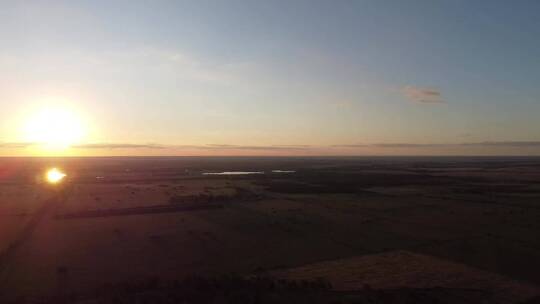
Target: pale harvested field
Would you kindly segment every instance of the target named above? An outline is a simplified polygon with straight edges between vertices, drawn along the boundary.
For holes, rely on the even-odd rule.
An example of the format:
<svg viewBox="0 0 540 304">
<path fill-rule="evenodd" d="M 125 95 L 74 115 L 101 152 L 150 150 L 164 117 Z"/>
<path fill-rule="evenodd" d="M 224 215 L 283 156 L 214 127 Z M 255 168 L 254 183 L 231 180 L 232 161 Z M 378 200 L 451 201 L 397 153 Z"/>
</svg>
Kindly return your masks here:
<svg viewBox="0 0 540 304">
<path fill-rule="evenodd" d="M 513 303 L 526 300 L 540 294 L 540 289 L 536 286 L 516 281 L 503 276 L 480 270 L 464 265 L 428 256 L 405 251 L 393 251 L 374 255 L 368 255 L 331 261 L 327 261 L 285 270 L 272 272 L 277 277 L 295 280 L 307 280 L 315 278 L 327 278 L 336 290 L 361 290 L 366 288 L 381 289 L 412 288 L 441 288 L 487 291 L 493 296 L 488 301 L 492 303 Z"/>
</svg>

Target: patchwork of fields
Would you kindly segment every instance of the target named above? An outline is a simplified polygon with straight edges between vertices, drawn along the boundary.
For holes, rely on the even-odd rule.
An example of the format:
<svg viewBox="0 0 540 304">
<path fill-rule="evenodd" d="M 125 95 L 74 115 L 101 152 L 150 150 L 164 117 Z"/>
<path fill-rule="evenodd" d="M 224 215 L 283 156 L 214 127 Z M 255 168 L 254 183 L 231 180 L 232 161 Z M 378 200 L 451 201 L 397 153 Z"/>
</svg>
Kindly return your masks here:
<svg viewBox="0 0 540 304">
<path fill-rule="evenodd" d="M 118 283 L 153 277 L 170 280 L 195 275 L 210 276 L 233 273 L 243 275 L 285 275 L 292 278 L 315 279 L 322 275 L 336 286 L 360 286 L 371 284 L 374 288 L 427 287 L 414 284 L 415 279 L 403 280 L 404 273 L 412 273 L 418 278 L 425 277 L 443 287 L 462 288 L 465 282 L 488 278 L 492 284 L 470 286 L 486 292 L 496 292 L 501 285 L 514 297 L 498 297 L 505 303 L 526 300 L 540 293 L 540 159 L 528 158 L 498 159 L 494 158 L 188 158 L 107 158 L 103 159 L 35 159 L 31 161 L 0 159 L 2 171 L 13 173 L 0 179 L 0 296 L 7 299 L 34 298 L 92 290 L 108 283 Z M 35 182 L 35 176 L 51 165 L 62 167 L 69 175 L 63 186 L 53 187 Z M 253 175 L 206 175 L 202 173 L 223 171 L 260 171 L 266 173 Z M 459 265 L 459 280 L 453 272 L 432 271 L 441 265 Z M 352 260 L 357 265 L 354 272 L 335 270 Z M 351 285 L 343 283 L 342 275 L 357 283 Z M 280 174 L 271 170 L 295 171 Z"/>
</svg>

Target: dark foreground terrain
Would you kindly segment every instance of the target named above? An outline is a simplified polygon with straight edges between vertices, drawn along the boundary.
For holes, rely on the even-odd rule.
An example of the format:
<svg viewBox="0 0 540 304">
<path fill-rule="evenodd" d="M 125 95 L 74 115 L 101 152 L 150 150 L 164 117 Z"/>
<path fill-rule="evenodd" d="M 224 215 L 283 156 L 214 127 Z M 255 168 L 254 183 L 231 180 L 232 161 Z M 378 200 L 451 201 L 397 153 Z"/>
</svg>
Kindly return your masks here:
<svg viewBox="0 0 540 304">
<path fill-rule="evenodd" d="M 184 158 L 72 158 L 66 159 L 0 158 L 0 302 L 33 303 L 403 303 L 533 303 L 540 294 L 540 158 Z M 51 186 L 41 181 L 42 172 L 53 166 L 62 168 L 69 176 L 61 185 Z M 258 172 L 245 175 L 209 174 L 232 172 Z"/>
</svg>

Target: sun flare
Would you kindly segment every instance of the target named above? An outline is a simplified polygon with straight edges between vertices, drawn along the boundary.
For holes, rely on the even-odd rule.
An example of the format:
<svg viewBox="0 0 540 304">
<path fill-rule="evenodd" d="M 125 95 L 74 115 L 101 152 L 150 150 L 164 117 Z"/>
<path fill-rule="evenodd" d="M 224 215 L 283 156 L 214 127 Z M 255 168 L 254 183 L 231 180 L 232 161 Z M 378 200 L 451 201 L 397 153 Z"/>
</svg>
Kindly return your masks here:
<svg viewBox="0 0 540 304">
<path fill-rule="evenodd" d="M 56 184 L 62 181 L 66 175 L 66 174 L 56 168 L 51 168 L 46 172 L 46 176 L 45 176 L 48 183 L 55 184 Z"/>
<path fill-rule="evenodd" d="M 82 138 L 85 132 L 83 124 L 80 118 L 73 112 L 67 109 L 57 108 L 48 108 L 37 112 L 27 120 L 25 127 L 25 136 L 27 141 L 30 142 L 44 145 L 49 148 L 57 149 L 62 148 L 66 148 L 80 141 Z"/>
</svg>

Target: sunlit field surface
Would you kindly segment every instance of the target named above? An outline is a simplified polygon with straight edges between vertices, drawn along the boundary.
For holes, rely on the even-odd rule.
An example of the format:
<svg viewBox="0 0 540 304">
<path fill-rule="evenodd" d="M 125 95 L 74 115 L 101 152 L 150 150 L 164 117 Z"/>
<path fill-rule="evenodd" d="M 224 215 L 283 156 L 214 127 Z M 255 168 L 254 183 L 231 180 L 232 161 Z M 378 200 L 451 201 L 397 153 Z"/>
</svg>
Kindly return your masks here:
<svg viewBox="0 0 540 304">
<path fill-rule="evenodd" d="M 368 284 L 373 288 L 388 289 L 400 287 L 421 288 L 442 287 L 459 294 L 462 289 L 472 288 L 503 303 L 527 299 L 539 293 L 540 249 L 540 211 L 536 203 L 540 197 L 540 173 L 530 168 L 540 168 L 540 160 L 533 158 L 498 159 L 494 158 L 393 158 L 313 158 L 237 159 L 233 162 L 225 158 L 108 158 L 104 159 L 39 159 L 25 160 L 1 159 L 1 167 L 16 173 L 3 177 L 0 186 L 0 209 L 1 213 L 0 248 L 4 254 L 0 264 L 5 298 L 14 299 L 20 295 L 42 298 L 62 292 L 87 293 L 107 283 L 135 282 L 155 275 L 164 280 L 178 279 L 192 274 L 209 275 L 236 273 L 244 275 L 263 274 L 292 279 L 314 279 L 324 274 L 337 288 L 359 287 Z M 54 165 L 70 178 L 62 181 L 62 187 L 52 187 L 38 178 Z M 231 176 L 207 175 L 203 172 L 259 171 L 265 174 Z M 289 174 L 275 172 L 276 168 L 286 168 Z"/>
<path fill-rule="evenodd" d="M 66 176 L 66 174 L 60 170 L 56 168 L 52 168 L 46 171 L 45 177 L 46 181 L 51 184 L 57 184 L 62 182 L 62 181 Z"/>
</svg>

